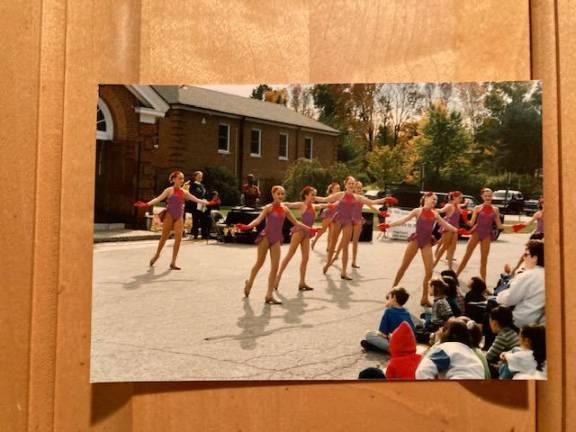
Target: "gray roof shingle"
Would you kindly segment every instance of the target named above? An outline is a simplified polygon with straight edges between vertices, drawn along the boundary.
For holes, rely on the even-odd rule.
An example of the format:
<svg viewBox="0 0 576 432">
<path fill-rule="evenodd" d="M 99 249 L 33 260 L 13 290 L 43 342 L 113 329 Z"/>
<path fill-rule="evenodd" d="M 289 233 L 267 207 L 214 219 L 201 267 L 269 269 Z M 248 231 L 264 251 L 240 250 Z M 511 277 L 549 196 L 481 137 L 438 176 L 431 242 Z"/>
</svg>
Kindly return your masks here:
<svg viewBox="0 0 576 432">
<path fill-rule="evenodd" d="M 169 105 L 180 104 L 192 107 L 253 118 L 268 121 L 299 126 L 332 134 L 339 134 L 339 131 L 322 123 L 279 104 L 259 100 L 192 86 L 181 87 L 177 86 L 152 86 Z"/>
</svg>

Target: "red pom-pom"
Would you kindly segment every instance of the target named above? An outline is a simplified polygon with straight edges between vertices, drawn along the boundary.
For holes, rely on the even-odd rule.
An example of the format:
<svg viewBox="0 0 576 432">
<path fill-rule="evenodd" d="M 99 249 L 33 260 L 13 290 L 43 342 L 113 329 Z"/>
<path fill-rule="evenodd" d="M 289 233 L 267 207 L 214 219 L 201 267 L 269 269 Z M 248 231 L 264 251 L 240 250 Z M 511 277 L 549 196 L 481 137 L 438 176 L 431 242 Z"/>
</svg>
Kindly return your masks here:
<svg viewBox="0 0 576 432">
<path fill-rule="evenodd" d="M 312 226 L 309 230 L 310 235 L 313 236 L 317 235 L 317 233 L 321 231 L 321 228 L 313 227 Z"/>
<path fill-rule="evenodd" d="M 390 228 L 390 224 L 386 223 L 382 223 L 377 226 L 378 227 L 380 231 L 385 231 Z"/>
<path fill-rule="evenodd" d="M 134 203 L 134 206 L 138 208 L 148 208 L 149 206 L 146 202 L 140 201 L 136 201 L 138 202 Z"/>
<path fill-rule="evenodd" d="M 513 231 L 516 233 L 517 233 L 522 230 L 528 225 L 525 224 L 516 224 L 512 226 Z"/>
<path fill-rule="evenodd" d="M 243 224 L 236 224 L 235 227 L 237 229 L 240 231 L 248 231 L 252 229 L 249 225 Z"/>
<path fill-rule="evenodd" d="M 398 200 L 398 199 L 392 196 L 385 198 L 385 203 L 388 205 L 397 205 L 399 201 Z"/>
<path fill-rule="evenodd" d="M 389 217 L 390 215 L 390 213 L 385 211 L 381 211 L 379 212 L 379 216 L 380 216 L 384 218 Z"/>
<path fill-rule="evenodd" d="M 329 203 L 327 207 L 327 208 L 331 210 L 335 209 L 337 205 L 334 203 Z"/>
<path fill-rule="evenodd" d="M 467 236 L 471 234 L 470 231 L 464 228 L 458 228 L 458 232 L 456 232 L 460 235 Z"/>
</svg>

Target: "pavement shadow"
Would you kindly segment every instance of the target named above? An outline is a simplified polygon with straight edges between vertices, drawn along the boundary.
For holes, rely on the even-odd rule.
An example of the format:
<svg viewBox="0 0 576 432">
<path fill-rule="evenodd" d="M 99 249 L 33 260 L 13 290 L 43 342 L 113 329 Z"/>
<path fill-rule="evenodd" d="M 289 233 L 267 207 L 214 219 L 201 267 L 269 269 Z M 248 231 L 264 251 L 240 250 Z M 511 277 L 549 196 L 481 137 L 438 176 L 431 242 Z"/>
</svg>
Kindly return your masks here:
<svg viewBox="0 0 576 432">
<path fill-rule="evenodd" d="M 271 308 L 265 305 L 259 315 L 255 315 L 254 311 L 249 301 L 245 300 L 243 305 L 244 315 L 239 317 L 237 325 L 243 330 L 241 332 L 237 337 L 240 343 L 240 347 L 245 350 L 254 350 L 257 346 L 257 338 L 263 336 L 266 328 L 269 324 L 271 319 Z"/>
<path fill-rule="evenodd" d="M 278 292 L 277 295 L 282 301 L 282 308 L 286 309 L 286 313 L 283 317 L 284 321 L 289 324 L 298 324 L 302 323 L 302 316 L 308 312 L 312 312 L 322 310 L 327 307 L 306 308 L 305 297 L 303 291 L 298 291 L 297 296 L 292 298 L 288 298 L 283 296 L 282 294 Z"/>
<path fill-rule="evenodd" d="M 149 284 L 156 281 L 158 279 L 162 278 L 171 272 L 170 268 L 160 273 L 156 273 L 156 269 L 153 267 L 148 269 L 145 273 L 133 276 L 133 279 L 130 281 L 122 284 L 124 289 L 130 290 L 134 290 L 140 288 L 145 285 Z"/>
</svg>

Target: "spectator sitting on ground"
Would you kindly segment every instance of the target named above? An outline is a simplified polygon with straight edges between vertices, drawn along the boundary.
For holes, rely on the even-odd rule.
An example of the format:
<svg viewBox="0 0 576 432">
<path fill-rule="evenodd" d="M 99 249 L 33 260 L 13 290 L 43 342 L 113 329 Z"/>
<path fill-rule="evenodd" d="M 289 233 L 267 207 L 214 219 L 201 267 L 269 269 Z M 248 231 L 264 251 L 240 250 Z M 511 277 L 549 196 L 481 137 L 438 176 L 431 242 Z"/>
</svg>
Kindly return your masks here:
<svg viewBox="0 0 576 432">
<path fill-rule="evenodd" d="M 464 297 L 460 289 L 460 282 L 457 276 L 455 271 L 450 269 L 446 269 L 448 270 L 442 270 L 440 274 L 441 278 L 444 278 L 446 276 L 451 277 L 455 280 L 456 284 L 456 301 L 461 312 L 463 312 L 465 308 L 465 304 Z"/>
<path fill-rule="evenodd" d="M 481 360 L 473 348 L 474 338 L 472 334 L 475 324 L 473 321 L 465 322 L 460 319 L 448 319 L 439 333 L 440 343 L 436 344 L 426 352 L 417 368 L 415 375 L 416 379 L 484 379 L 486 375 L 485 368 Z"/>
<path fill-rule="evenodd" d="M 468 283 L 469 290 L 464 297 L 465 307 L 465 315 L 477 322 L 484 322 L 484 315 L 486 308 L 487 299 L 485 295 L 486 289 L 486 283 L 479 277 L 472 277 Z"/>
<path fill-rule="evenodd" d="M 421 316 L 425 321 L 424 328 L 417 331 L 416 338 L 419 343 L 431 344 L 435 332 L 439 330 L 449 318 L 453 316 L 452 309 L 446 298 L 446 293 L 448 289 L 448 285 L 442 279 L 432 279 L 429 283 L 429 290 L 434 299 L 431 312 L 426 312 Z"/>
<path fill-rule="evenodd" d="M 498 306 L 490 311 L 489 318 L 489 325 L 492 332 L 496 335 L 495 339 L 490 348 L 487 352 L 486 357 L 491 367 L 493 377 L 498 375 L 497 371 L 501 353 L 511 350 L 519 345 L 519 339 L 518 334 L 513 325 L 513 317 L 511 309 L 502 306 Z"/>
<path fill-rule="evenodd" d="M 408 311 L 403 307 L 410 297 L 408 293 L 403 287 L 396 287 L 386 295 L 387 302 L 385 311 L 382 317 L 378 331 L 370 331 L 366 333 L 365 340 L 361 340 L 361 346 L 366 350 L 375 350 L 388 352 L 389 344 L 389 336 L 402 322 L 406 321 L 414 332 L 414 325 Z"/>
<path fill-rule="evenodd" d="M 408 323 L 404 321 L 394 331 L 390 337 L 389 347 L 391 358 L 387 366 L 385 374 L 387 379 L 414 380 L 416 370 L 421 359 L 420 355 L 416 353 L 416 341 L 413 330 Z"/>
<path fill-rule="evenodd" d="M 381 368 L 375 367 L 368 367 L 360 372 L 358 378 L 359 379 L 384 379 L 386 378 L 384 373 Z"/>
<path fill-rule="evenodd" d="M 498 304 L 509 307 L 514 306 L 513 314 L 514 324 L 517 328 L 521 328 L 526 325 L 533 324 L 545 324 L 545 295 L 544 272 L 544 243 L 539 240 L 530 240 L 527 244 L 524 256 L 524 263 L 525 271 L 514 277 L 510 282 L 510 287 L 497 295 L 496 300 Z"/>
<path fill-rule="evenodd" d="M 457 298 L 458 296 L 458 285 L 457 280 L 450 276 L 442 276 L 442 280 L 446 283 L 447 287 L 446 294 L 446 298 L 452 310 L 453 316 L 457 317 L 463 314 L 459 306 Z"/>
<path fill-rule="evenodd" d="M 541 325 L 528 325 L 523 327 L 520 333 L 520 346 L 514 348 L 510 351 L 502 353 L 500 357 L 503 363 L 500 368 L 500 379 L 546 379 L 546 357 L 545 334 L 545 327 Z"/>
<path fill-rule="evenodd" d="M 470 337 L 471 347 L 475 353 L 482 363 L 484 368 L 485 379 L 491 379 L 491 371 L 488 362 L 484 353 L 480 348 L 482 342 L 483 336 L 481 326 L 476 322 L 468 317 L 463 315 L 456 318 L 450 318 L 452 319 L 456 319 L 466 323 L 469 330 Z"/>
</svg>

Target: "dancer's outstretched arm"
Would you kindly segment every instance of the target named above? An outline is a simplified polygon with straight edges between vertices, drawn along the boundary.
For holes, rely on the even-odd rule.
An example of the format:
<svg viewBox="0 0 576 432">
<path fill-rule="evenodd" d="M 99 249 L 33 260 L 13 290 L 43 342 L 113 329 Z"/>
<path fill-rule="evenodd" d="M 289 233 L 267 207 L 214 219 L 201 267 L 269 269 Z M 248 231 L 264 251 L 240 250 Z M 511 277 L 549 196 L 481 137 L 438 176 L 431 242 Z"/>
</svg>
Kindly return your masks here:
<svg viewBox="0 0 576 432">
<path fill-rule="evenodd" d="M 313 228 L 309 226 L 302 223 L 295 218 L 290 211 L 287 210 L 286 212 L 286 216 L 294 226 L 299 226 L 303 228 L 309 230 Z"/>
<path fill-rule="evenodd" d="M 267 204 L 263 209 L 259 215 L 253 221 L 246 225 L 246 230 L 250 230 L 259 225 L 266 217 L 270 211 L 272 206 L 271 204 Z"/>
<path fill-rule="evenodd" d="M 153 199 L 146 203 L 149 207 L 151 207 L 166 199 L 168 197 L 171 187 L 167 188 L 157 197 Z"/>
<path fill-rule="evenodd" d="M 187 191 L 184 190 L 186 200 L 189 200 L 197 203 L 206 205 L 210 205 L 210 202 L 206 200 L 198 198 L 192 194 Z"/>
<path fill-rule="evenodd" d="M 417 208 L 412 210 L 409 214 L 404 217 L 389 223 L 388 226 L 391 227 L 402 225 L 414 218 L 418 216 L 419 208 Z"/>
<path fill-rule="evenodd" d="M 291 209 L 300 209 L 303 207 L 304 203 L 302 202 L 283 202 L 283 205 L 288 208 Z"/>
<path fill-rule="evenodd" d="M 514 224 L 503 224 L 500 219 L 500 212 L 498 208 L 496 206 L 494 210 L 495 210 L 496 216 L 495 221 L 496 225 L 499 230 L 509 229 L 513 229 Z"/>
<path fill-rule="evenodd" d="M 481 206 L 477 206 L 473 211 L 472 216 L 469 222 L 467 221 L 464 222 L 469 226 L 472 227 L 475 225 L 478 215 L 479 211 L 481 210 Z"/>
<path fill-rule="evenodd" d="M 442 214 L 447 213 L 450 209 L 453 206 L 450 204 L 446 204 L 441 208 L 436 210 L 437 213 Z"/>
<path fill-rule="evenodd" d="M 337 201 L 341 199 L 345 192 L 338 192 L 325 197 L 316 196 L 315 199 L 316 202 L 325 203 L 332 203 Z"/>
<path fill-rule="evenodd" d="M 437 211 L 434 212 L 434 213 L 436 221 L 443 227 L 447 230 L 454 232 L 458 232 L 458 228 L 456 227 L 455 227 L 446 221 L 439 215 Z"/>
</svg>

